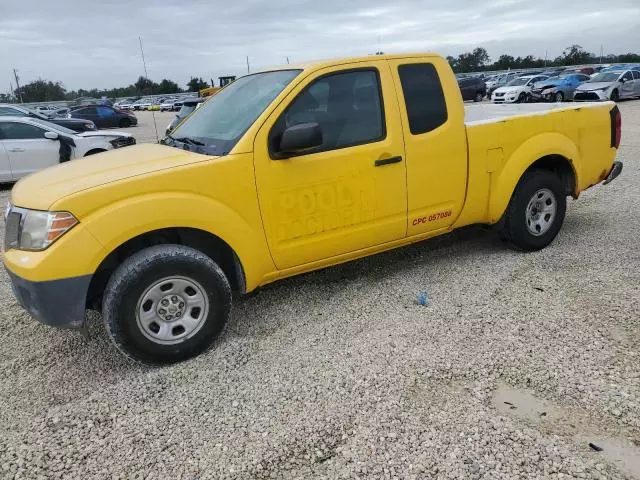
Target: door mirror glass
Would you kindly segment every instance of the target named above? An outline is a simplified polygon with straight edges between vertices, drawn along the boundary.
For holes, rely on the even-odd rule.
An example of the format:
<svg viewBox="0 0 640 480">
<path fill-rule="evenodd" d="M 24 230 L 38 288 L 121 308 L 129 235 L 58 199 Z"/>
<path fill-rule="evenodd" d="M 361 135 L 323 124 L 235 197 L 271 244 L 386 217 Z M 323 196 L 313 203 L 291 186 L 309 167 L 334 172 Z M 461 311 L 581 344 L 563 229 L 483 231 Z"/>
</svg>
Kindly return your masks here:
<svg viewBox="0 0 640 480">
<path fill-rule="evenodd" d="M 55 132 L 48 131 L 44 133 L 44 138 L 46 138 L 52 140 L 57 140 L 58 138 L 58 134 Z"/>
<path fill-rule="evenodd" d="M 320 147 L 323 143 L 323 134 L 319 123 L 303 123 L 292 126 L 284 130 L 280 143 L 279 152 L 282 158 L 304 152 L 315 147 Z"/>
</svg>

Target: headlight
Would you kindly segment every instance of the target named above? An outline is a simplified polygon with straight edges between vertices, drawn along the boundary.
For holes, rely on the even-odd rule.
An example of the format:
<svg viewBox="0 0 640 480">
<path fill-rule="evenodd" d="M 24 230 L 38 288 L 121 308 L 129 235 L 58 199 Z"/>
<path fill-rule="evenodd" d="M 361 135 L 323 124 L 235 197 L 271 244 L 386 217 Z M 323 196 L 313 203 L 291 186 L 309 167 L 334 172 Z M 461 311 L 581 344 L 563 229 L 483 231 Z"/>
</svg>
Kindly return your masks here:
<svg viewBox="0 0 640 480">
<path fill-rule="evenodd" d="M 88 130 L 97 130 L 97 127 L 92 123 L 87 123 L 86 125 L 85 123 L 85 128 Z"/>
<path fill-rule="evenodd" d="M 122 136 L 109 141 L 109 142 L 114 148 L 119 148 L 135 144 L 136 143 L 135 138 L 132 137 Z"/>
<path fill-rule="evenodd" d="M 7 233 L 7 237 L 5 240 L 5 249 L 16 248 L 23 250 L 43 250 L 47 248 L 59 238 L 76 225 L 78 221 L 71 213 L 65 212 L 48 212 L 42 211 L 12 208 L 10 214 L 16 221 L 16 228 L 6 229 L 12 231 Z M 9 223 L 15 223 L 7 221 L 7 227 L 9 227 Z"/>
</svg>

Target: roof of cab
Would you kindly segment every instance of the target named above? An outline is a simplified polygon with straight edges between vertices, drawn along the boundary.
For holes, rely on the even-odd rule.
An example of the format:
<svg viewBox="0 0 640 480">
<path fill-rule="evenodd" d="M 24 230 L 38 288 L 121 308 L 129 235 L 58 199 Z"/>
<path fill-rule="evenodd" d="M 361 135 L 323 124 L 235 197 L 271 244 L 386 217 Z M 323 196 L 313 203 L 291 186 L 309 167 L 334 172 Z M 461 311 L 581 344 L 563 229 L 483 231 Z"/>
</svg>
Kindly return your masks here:
<svg viewBox="0 0 640 480">
<path fill-rule="evenodd" d="M 328 67 L 346 64 L 367 62 L 383 60 L 417 58 L 415 57 L 426 58 L 440 57 L 438 54 L 431 52 L 425 52 L 421 53 L 397 54 L 370 55 L 364 56 L 346 57 L 331 59 L 306 62 L 294 64 L 287 64 L 263 69 L 259 72 L 254 73 L 283 70 L 294 70 L 298 69 L 306 71 L 310 71 L 317 70 Z"/>
</svg>

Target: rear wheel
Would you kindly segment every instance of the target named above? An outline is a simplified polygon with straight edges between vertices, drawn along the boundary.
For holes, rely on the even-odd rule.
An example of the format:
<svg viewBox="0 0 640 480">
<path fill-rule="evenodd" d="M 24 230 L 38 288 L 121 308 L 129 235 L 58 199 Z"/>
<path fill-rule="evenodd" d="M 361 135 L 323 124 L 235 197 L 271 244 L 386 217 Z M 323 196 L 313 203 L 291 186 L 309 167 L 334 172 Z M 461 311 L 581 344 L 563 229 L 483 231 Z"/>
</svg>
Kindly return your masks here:
<svg viewBox="0 0 640 480">
<path fill-rule="evenodd" d="M 501 232 L 501 237 L 521 249 L 527 251 L 534 251 L 542 249 L 551 243 L 558 233 L 563 223 L 566 211 L 566 197 L 561 180 L 556 174 L 546 170 L 533 170 L 526 173 L 518 184 L 507 209 Z"/>
<path fill-rule="evenodd" d="M 611 94 L 610 96 L 610 100 L 617 102 L 619 99 L 619 93 L 617 89 L 614 89 Z"/>
<path fill-rule="evenodd" d="M 475 99 L 474 97 L 474 102 L 481 102 L 483 99 L 485 95 L 484 96 L 484 92 L 480 91 L 479 90 L 476 94 Z"/>
<path fill-rule="evenodd" d="M 564 101 L 564 96 L 562 92 L 556 92 L 556 94 L 554 96 L 554 100 L 556 103 L 560 103 Z"/>
<path fill-rule="evenodd" d="M 126 118 L 122 118 L 119 122 L 119 127 L 122 128 L 130 128 L 132 123 L 130 119 Z"/>
<path fill-rule="evenodd" d="M 108 334 L 118 349 L 131 358 L 149 364 L 165 364 L 177 362 L 195 356 L 207 349 L 222 330 L 228 318 L 231 304 L 231 290 L 227 279 L 217 264 L 209 257 L 195 249 L 179 245 L 161 245 L 148 248 L 135 254 L 123 262 L 114 272 L 107 285 L 103 302 L 103 316 Z"/>
</svg>

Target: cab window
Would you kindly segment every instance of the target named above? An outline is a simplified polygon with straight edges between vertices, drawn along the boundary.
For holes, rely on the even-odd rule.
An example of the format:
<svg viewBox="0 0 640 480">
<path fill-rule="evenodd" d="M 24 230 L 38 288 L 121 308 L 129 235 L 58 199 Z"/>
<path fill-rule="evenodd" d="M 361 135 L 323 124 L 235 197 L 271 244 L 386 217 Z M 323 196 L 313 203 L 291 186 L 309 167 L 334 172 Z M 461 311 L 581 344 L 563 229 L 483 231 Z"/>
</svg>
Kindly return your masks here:
<svg viewBox="0 0 640 480">
<path fill-rule="evenodd" d="M 400 65 L 398 68 L 411 134 L 416 135 L 425 133 L 434 130 L 446 122 L 448 117 L 445 98 L 436 68 L 431 64 L 425 63 L 423 64 L 414 64 Z"/>
<path fill-rule="evenodd" d="M 386 137 L 381 88 L 378 71 L 374 69 L 362 69 L 342 72 L 328 75 L 319 78 L 302 91 L 281 115 L 270 132 L 269 143 L 271 153 L 278 153 L 278 148 L 282 134 L 286 128 L 303 123 L 316 123 L 320 126 L 323 136 L 323 144 L 313 153 L 343 148 L 379 141 Z"/>
</svg>

